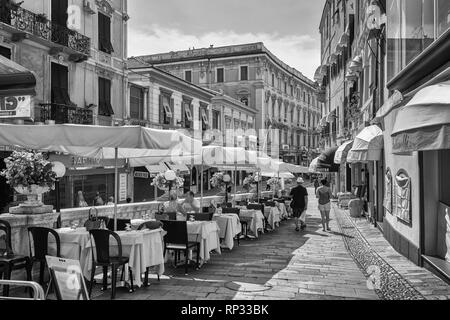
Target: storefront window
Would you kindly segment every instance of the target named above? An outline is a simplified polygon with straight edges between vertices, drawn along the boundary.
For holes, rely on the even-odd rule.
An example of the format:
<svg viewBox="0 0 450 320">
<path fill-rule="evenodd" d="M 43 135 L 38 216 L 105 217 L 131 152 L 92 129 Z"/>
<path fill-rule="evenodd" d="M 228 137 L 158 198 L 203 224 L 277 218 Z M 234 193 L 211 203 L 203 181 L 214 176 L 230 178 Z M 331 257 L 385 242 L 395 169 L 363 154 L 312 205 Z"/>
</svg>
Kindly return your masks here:
<svg viewBox="0 0 450 320">
<path fill-rule="evenodd" d="M 443 34 L 450 26 L 450 1 L 446 0 L 437 0 L 437 36 L 439 36 Z"/>
</svg>

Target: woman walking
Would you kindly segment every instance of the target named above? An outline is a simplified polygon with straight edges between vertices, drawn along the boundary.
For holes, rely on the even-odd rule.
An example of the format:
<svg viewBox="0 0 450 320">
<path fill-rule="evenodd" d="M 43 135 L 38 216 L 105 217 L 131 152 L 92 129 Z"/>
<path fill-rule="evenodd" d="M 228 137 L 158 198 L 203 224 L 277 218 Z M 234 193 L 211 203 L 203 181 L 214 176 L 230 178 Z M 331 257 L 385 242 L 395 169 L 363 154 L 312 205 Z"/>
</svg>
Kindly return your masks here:
<svg viewBox="0 0 450 320">
<path fill-rule="evenodd" d="M 323 231 L 327 231 L 325 230 L 331 231 L 330 227 L 329 226 L 329 217 L 331 209 L 331 199 L 332 195 L 331 190 L 327 185 L 327 181 L 328 180 L 325 179 L 321 180 L 321 182 L 322 186 L 317 189 L 316 194 L 317 199 L 318 197 L 319 206 L 319 210 L 321 214 L 322 221 Z"/>
</svg>

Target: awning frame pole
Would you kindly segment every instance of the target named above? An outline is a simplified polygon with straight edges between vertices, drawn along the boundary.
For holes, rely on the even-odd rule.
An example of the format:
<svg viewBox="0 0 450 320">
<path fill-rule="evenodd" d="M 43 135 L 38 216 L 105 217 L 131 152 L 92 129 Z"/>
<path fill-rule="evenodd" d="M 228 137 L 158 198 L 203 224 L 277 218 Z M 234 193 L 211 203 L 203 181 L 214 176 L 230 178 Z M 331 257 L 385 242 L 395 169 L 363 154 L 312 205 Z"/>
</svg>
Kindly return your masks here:
<svg viewBox="0 0 450 320">
<path fill-rule="evenodd" d="M 117 212 L 118 194 L 118 187 L 119 189 L 118 180 L 118 149 L 116 146 L 115 151 L 115 187 L 114 206 L 114 231 L 117 231 Z"/>
</svg>

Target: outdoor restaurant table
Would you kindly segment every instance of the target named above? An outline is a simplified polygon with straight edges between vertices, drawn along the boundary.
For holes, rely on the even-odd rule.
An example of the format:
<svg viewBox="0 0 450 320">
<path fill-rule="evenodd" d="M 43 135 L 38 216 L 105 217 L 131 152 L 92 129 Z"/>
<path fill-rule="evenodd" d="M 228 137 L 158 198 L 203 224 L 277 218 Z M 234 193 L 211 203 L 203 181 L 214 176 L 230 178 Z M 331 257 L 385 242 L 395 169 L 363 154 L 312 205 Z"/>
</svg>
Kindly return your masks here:
<svg viewBox="0 0 450 320">
<path fill-rule="evenodd" d="M 210 252 L 214 250 L 221 255 L 220 244 L 219 231 L 219 227 L 216 221 L 187 221 L 187 228 L 189 241 L 196 242 L 200 242 L 200 255 L 199 255 L 201 263 L 202 264 L 209 260 L 210 260 Z"/>
<path fill-rule="evenodd" d="M 280 219 L 284 219 L 288 218 L 289 215 L 288 214 L 286 205 L 283 203 L 276 202 L 276 206 L 277 206 L 280 213 Z"/>
<path fill-rule="evenodd" d="M 250 221 L 249 224 L 250 231 L 252 232 L 255 237 L 258 237 L 258 230 L 261 230 L 261 233 L 263 233 L 264 227 L 264 219 L 265 219 L 261 211 L 261 210 L 246 209 L 246 207 L 239 207 L 240 209 L 240 217 L 241 221 Z"/>
<path fill-rule="evenodd" d="M 223 214 L 219 215 L 213 215 L 213 221 L 216 221 L 219 227 L 219 235 L 220 239 L 224 239 L 224 246 L 230 250 L 232 250 L 234 246 L 234 239 L 237 235 L 241 233 L 241 225 L 239 217 L 237 214 Z"/>
<path fill-rule="evenodd" d="M 161 229 L 153 230 L 131 231 L 117 231 L 122 243 L 122 255 L 129 258 L 129 266 L 132 268 L 134 285 L 140 287 L 142 284 L 141 275 L 145 272 L 147 267 L 157 267 L 157 273 L 161 276 L 164 272 L 163 239 L 165 231 Z M 79 260 L 82 267 L 84 276 L 90 280 L 92 265 L 92 245 L 90 240 L 89 233 L 85 228 L 78 228 L 74 230 L 70 228 L 64 228 L 56 230 L 60 236 L 61 246 L 61 256 L 64 258 Z M 111 249 L 110 254 L 114 256 L 117 252 L 117 248 L 115 240 L 111 239 Z M 128 277 L 128 272 L 125 272 L 126 281 Z M 53 244 L 53 251 L 55 249 Z"/>
<path fill-rule="evenodd" d="M 271 226 L 272 230 L 278 225 L 281 220 L 281 214 L 278 208 L 276 207 L 271 207 L 265 206 L 264 211 L 264 215 L 267 219 L 269 225 Z"/>
</svg>

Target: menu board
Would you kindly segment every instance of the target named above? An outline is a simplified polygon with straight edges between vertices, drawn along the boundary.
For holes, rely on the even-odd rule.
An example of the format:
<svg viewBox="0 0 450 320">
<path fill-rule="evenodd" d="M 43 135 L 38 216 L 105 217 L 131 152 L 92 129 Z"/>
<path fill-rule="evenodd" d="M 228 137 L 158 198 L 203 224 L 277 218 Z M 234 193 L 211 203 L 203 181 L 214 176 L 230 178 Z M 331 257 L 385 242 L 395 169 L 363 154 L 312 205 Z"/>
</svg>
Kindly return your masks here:
<svg viewBox="0 0 450 320">
<path fill-rule="evenodd" d="M 47 263 L 53 282 L 58 300 L 89 300 L 89 296 L 82 272 L 80 264 L 78 260 L 72 260 L 49 256 L 46 256 Z"/>
<path fill-rule="evenodd" d="M 126 201 L 127 197 L 127 174 L 120 174 L 119 177 L 119 202 Z"/>
</svg>

